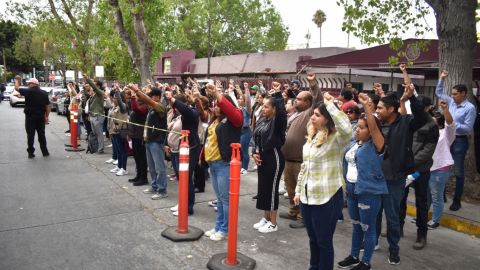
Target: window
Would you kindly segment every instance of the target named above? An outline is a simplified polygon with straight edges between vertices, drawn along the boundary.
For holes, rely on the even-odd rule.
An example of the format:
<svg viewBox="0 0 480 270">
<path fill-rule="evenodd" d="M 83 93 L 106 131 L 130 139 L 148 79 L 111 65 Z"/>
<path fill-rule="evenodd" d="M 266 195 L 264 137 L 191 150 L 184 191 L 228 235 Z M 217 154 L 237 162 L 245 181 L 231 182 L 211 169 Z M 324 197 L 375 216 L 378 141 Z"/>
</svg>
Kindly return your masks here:
<svg viewBox="0 0 480 270">
<path fill-rule="evenodd" d="M 163 61 L 163 72 L 164 74 L 171 73 L 171 58 L 164 58 Z"/>
</svg>

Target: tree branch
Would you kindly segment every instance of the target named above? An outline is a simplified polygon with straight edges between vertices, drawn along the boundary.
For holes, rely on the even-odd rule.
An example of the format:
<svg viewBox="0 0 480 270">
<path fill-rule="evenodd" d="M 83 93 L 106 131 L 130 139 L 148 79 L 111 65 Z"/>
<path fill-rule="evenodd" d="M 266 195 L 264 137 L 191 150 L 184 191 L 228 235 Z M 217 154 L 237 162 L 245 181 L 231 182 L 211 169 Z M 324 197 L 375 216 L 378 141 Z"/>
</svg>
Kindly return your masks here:
<svg viewBox="0 0 480 270">
<path fill-rule="evenodd" d="M 123 15 L 120 9 L 119 5 L 118 0 L 109 0 L 109 2 L 110 6 L 114 9 L 115 27 L 119 35 L 123 40 L 127 48 L 129 54 L 132 60 L 134 65 L 137 66 L 138 58 L 138 52 L 129 35 L 124 26 L 123 17 Z"/>
<path fill-rule="evenodd" d="M 64 8 L 64 10 L 70 21 L 73 27 L 78 31 L 82 32 L 82 29 L 80 29 L 75 18 L 71 12 L 70 8 L 65 0 L 61 0 L 62 4 Z"/>
</svg>

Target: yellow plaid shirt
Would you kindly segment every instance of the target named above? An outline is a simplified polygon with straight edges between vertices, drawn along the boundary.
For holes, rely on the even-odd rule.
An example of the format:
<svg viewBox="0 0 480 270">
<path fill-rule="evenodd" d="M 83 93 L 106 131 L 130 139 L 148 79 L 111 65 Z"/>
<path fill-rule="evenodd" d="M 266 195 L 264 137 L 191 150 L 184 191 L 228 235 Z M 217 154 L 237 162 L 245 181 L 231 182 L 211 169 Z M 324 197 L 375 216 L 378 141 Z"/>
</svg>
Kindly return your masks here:
<svg viewBox="0 0 480 270">
<path fill-rule="evenodd" d="M 326 203 L 344 184 L 342 163 L 344 150 L 349 143 L 352 131 L 350 122 L 346 114 L 338 109 L 334 104 L 328 104 L 326 107 L 332 118 L 335 124 L 336 132 L 330 134 L 327 141 L 319 147 L 315 147 L 315 139 L 310 143 L 307 142 L 303 147 L 303 161 L 299 175 L 296 190 L 296 195 L 300 195 L 300 199 L 303 204 L 314 205 L 320 205 Z"/>
</svg>

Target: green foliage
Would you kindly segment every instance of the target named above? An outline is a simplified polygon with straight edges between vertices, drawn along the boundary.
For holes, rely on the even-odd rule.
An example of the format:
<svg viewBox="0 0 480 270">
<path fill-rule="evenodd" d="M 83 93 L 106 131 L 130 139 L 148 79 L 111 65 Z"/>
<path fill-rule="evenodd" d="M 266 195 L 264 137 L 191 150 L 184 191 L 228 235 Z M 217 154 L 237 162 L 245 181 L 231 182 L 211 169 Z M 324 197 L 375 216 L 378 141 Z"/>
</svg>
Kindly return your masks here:
<svg viewBox="0 0 480 270">
<path fill-rule="evenodd" d="M 433 30 L 432 26 L 428 25 L 424 17 L 429 14 L 429 7 L 424 0 L 370 0 L 366 1 L 356 0 L 337 0 L 337 4 L 344 7 L 345 13 L 345 19 L 342 26 L 342 30 L 355 36 L 368 45 L 376 43 L 382 44 L 389 43 L 391 48 L 399 53 L 395 56 L 390 57 L 389 62 L 393 65 L 397 65 L 400 57 L 402 57 L 401 50 L 405 48 L 402 39 L 398 37 L 413 29 L 414 36 L 421 37 L 426 33 Z M 414 45 L 423 51 L 428 46 L 423 42 Z"/>
<path fill-rule="evenodd" d="M 5 60 L 8 70 L 16 72 L 20 71 L 25 72 L 29 71 L 31 67 L 35 66 L 36 62 L 31 58 L 27 56 L 18 58 L 15 53 L 15 45 L 17 40 L 22 37 L 22 32 L 26 31 L 30 28 L 11 21 L 0 21 L 0 64 L 4 65 L 3 64 L 3 52 L 5 55 Z M 28 42 L 24 44 L 28 46 Z"/>
<path fill-rule="evenodd" d="M 195 1 L 185 0 L 175 2 L 173 8 L 178 20 L 178 27 L 174 34 L 176 43 L 171 49 L 179 48 L 190 49 L 194 49 L 198 57 L 206 57 L 208 53 L 208 29 L 210 24 L 211 30 L 211 42 L 213 50 L 213 55 L 227 55 L 261 51 L 282 50 L 286 47 L 286 43 L 289 35 L 288 30 L 283 24 L 280 16 L 269 0 L 222 0 L 218 1 L 208 0 L 197 0 Z"/>
<path fill-rule="evenodd" d="M 318 28 L 321 28 L 323 24 L 326 20 L 327 19 L 326 14 L 320 9 L 316 11 L 313 17 L 312 21 L 316 24 Z"/>
</svg>

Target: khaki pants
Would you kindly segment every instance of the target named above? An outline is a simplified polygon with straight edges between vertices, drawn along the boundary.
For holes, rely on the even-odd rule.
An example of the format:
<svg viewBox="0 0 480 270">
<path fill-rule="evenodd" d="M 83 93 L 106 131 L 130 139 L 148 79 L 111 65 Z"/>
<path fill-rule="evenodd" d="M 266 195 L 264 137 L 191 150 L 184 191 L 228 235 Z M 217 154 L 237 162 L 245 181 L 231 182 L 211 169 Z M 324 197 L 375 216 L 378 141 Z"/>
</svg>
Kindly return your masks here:
<svg viewBox="0 0 480 270">
<path fill-rule="evenodd" d="M 299 219 L 302 219 L 299 207 L 295 205 L 293 199 L 295 195 L 295 192 L 297 181 L 301 166 L 301 162 L 294 162 L 286 161 L 285 164 L 284 175 L 284 179 L 290 203 L 289 215 L 295 216 Z"/>
</svg>

